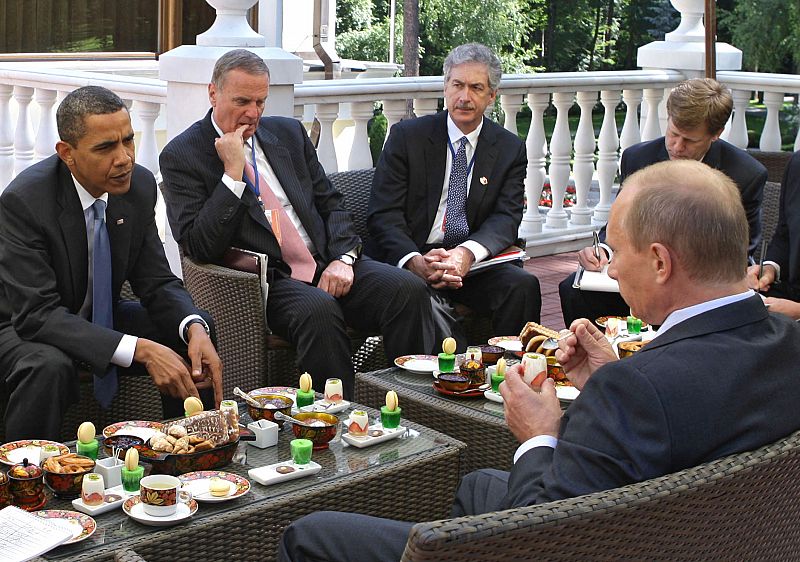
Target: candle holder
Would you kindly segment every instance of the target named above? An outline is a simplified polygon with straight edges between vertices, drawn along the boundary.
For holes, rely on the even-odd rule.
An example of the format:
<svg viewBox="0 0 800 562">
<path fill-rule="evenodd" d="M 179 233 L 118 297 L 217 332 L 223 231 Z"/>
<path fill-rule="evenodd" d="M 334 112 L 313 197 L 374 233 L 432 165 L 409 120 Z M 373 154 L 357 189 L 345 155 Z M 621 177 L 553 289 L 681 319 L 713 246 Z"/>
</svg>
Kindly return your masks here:
<svg viewBox="0 0 800 562">
<path fill-rule="evenodd" d="M 296 393 L 296 402 L 297 408 L 301 408 L 305 406 L 312 405 L 315 400 L 315 393 L 313 389 L 306 391 L 298 389 Z"/>
<path fill-rule="evenodd" d="M 135 492 L 139 491 L 140 485 L 140 481 L 144 474 L 144 467 L 138 465 L 134 470 L 129 470 L 123 466 L 121 470 L 121 476 L 123 488 L 126 492 Z"/>
<path fill-rule="evenodd" d="M 454 371 L 455 367 L 455 354 L 447 353 L 438 353 L 438 364 L 440 372 L 450 372 Z"/>
<path fill-rule="evenodd" d="M 89 442 L 85 442 L 77 441 L 76 446 L 76 450 L 78 454 L 86 456 L 93 460 L 97 460 L 97 457 L 99 445 L 97 439 L 93 439 Z"/>
<path fill-rule="evenodd" d="M 382 426 L 386 429 L 394 429 L 398 427 L 400 423 L 401 412 L 402 410 L 398 405 L 394 410 L 390 410 L 385 406 L 381 406 L 381 420 Z"/>
</svg>

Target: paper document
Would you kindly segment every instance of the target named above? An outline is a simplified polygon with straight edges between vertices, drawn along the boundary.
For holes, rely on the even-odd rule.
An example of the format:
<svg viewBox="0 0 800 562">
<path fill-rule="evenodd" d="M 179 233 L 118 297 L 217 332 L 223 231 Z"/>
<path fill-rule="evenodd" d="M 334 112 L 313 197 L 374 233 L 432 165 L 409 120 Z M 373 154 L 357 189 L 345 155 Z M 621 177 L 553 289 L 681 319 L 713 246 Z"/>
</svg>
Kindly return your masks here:
<svg viewBox="0 0 800 562">
<path fill-rule="evenodd" d="M 518 260 L 523 261 L 529 259 L 525 251 L 517 246 L 510 246 L 495 256 L 472 265 L 468 274 L 470 274 L 495 265 Z"/>
<path fill-rule="evenodd" d="M 609 292 L 614 292 L 619 293 L 619 286 L 616 280 L 609 277 L 607 273 L 607 265 L 600 271 L 587 271 L 581 266 L 578 267 L 573 285 L 574 288 L 590 291 Z"/>
<path fill-rule="evenodd" d="M 7 562 L 23 562 L 46 552 L 72 538 L 73 535 L 71 531 L 45 519 L 27 512 L 14 506 L 9 506 L 0 510 L 0 559 Z"/>
</svg>

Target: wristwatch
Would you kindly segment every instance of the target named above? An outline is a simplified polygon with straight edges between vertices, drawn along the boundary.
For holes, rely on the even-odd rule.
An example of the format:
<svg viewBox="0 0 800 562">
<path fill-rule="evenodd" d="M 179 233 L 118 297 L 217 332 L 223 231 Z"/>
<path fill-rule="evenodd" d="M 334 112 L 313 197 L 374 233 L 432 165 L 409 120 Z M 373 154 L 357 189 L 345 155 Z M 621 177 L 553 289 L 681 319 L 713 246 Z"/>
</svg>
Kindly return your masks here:
<svg viewBox="0 0 800 562">
<path fill-rule="evenodd" d="M 197 323 L 202 325 L 207 335 L 210 335 L 210 331 L 209 327 L 205 321 L 200 318 L 193 318 L 186 323 L 183 330 L 183 339 L 188 343 L 189 328 L 192 324 Z"/>
<path fill-rule="evenodd" d="M 355 263 L 356 259 L 356 258 L 351 255 L 347 254 L 342 254 L 336 259 L 346 264 L 351 266 Z"/>
</svg>

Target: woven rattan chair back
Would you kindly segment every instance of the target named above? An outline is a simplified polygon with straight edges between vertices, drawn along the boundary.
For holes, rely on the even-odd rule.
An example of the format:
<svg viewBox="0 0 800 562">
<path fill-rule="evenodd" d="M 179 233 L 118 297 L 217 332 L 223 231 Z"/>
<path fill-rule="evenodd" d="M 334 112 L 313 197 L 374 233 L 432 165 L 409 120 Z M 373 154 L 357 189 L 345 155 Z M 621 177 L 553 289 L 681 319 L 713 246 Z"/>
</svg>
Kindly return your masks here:
<svg viewBox="0 0 800 562">
<path fill-rule="evenodd" d="M 662 477 L 620 488 L 545 504 L 475 516 L 417 524 L 412 530 L 402 561 L 531 560 L 795 560 L 800 549 L 800 536 L 797 525 L 800 513 L 800 431 L 784 439 L 751 452 L 741 453 Z"/>
</svg>

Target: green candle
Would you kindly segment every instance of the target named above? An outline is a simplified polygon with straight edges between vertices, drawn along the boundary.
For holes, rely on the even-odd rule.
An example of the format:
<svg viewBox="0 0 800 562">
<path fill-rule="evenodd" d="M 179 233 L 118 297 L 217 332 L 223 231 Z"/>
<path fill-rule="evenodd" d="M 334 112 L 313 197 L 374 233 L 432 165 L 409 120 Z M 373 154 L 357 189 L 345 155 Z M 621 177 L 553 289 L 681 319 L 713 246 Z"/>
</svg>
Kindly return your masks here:
<svg viewBox="0 0 800 562">
<path fill-rule="evenodd" d="M 499 385 L 503 382 L 505 378 L 503 374 L 498 374 L 495 370 L 491 375 L 491 384 L 493 392 L 499 393 Z"/>
<path fill-rule="evenodd" d="M 298 408 L 299 408 L 313 404 L 315 400 L 315 392 L 312 390 L 305 391 L 299 388 L 296 393 L 296 404 Z"/>
</svg>

